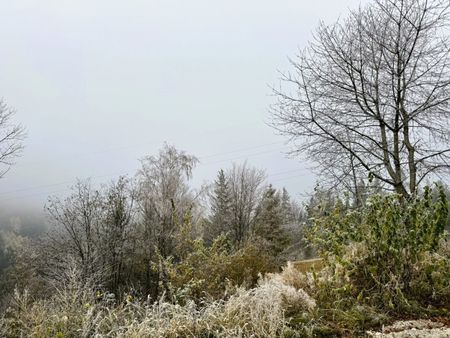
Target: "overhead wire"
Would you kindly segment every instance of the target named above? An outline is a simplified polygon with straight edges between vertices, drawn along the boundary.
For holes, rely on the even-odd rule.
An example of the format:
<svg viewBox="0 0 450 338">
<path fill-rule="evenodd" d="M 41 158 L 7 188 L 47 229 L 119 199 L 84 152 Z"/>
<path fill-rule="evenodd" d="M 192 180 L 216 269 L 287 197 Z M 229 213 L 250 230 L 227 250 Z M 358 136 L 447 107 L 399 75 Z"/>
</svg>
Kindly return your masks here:
<svg viewBox="0 0 450 338">
<path fill-rule="evenodd" d="M 69 180 L 56 183 L 53 183 L 31 187 L 22 188 L 1 192 L 0 191 L 0 196 L 20 192 L 45 188 L 63 185 L 68 184 L 74 183 L 78 180 Z M 218 160 L 206 162 L 200 162 L 200 165 L 206 165 L 232 161 L 244 158 L 249 158 L 276 151 L 279 151 L 279 149 L 273 149 L 267 151 L 255 153 L 246 154 L 238 157 L 230 158 L 222 160 Z M 219 156 L 234 153 L 255 149 L 271 145 L 279 144 L 282 142 L 274 142 L 251 147 L 243 148 L 238 149 L 221 153 L 217 153 L 210 155 L 199 157 L 199 159 L 205 159 Z M 103 178 L 113 176 L 129 175 L 129 173 L 121 172 L 116 172 L 95 176 L 91 176 L 84 178 L 86 179 L 90 178 L 91 179 Z"/>
<path fill-rule="evenodd" d="M 8 191 L 0 192 L 0 196 L 11 195 L 18 193 L 49 188 L 65 185 L 75 184 L 79 179 L 72 180 L 31 187 L 26 187 Z M 282 150 L 277 148 L 275 149 L 259 152 L 247 154 L 236 157 L 218 160 L 204 162 L 200 162 L 200 165 L 207 165 L 225 162 L 231 162 L 236 160 L 249 158 L 266 154 Z M 217 157 L 221 156 L 264 147 L 284 143 L 282 142 L 274 142 L 270 143 L 255 146 L 237 149 L 230 151 L 213 154 L 199 157 L 199 159 L 204 159 Z M 14 199 L 30 197 L 42 195 L 48 195 L 59 192 L 70 191 L 70 187 L 63 190 L 59 190 L 54 192 L 48 192 L 48 190 L 43 191 L 30 194 L 12 196 L 8 198 L 1 198 L 0 201 L 6 201 Z M 93 180 L 101 178 L 113 177 L 130 175 L 130 172 L 117 172 L 113 173 L 99 175 L 86 177 L 80 180 L 89 179 Z M 298 171 L 307 170 L 307 168 L 301 168 L 292 170 L 280 172 L 274 174 L 268 175 L 268 178 Z M 279 181 L 279 179 L 272 181 L 273 182 Z"/>
</svg>

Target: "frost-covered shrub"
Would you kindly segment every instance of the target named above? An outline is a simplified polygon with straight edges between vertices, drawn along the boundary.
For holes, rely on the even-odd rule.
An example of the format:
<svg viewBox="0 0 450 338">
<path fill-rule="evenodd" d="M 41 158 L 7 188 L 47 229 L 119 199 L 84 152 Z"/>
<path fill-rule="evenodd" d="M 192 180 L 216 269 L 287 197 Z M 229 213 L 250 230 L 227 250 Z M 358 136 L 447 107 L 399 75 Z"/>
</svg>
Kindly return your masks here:
<svg viewBox="0 0 450 338">
<path fill-rule="evenodd" d="M 283 283 L 280 280 L 272 278 L 265 278 L 260 281 L 258 286 L 250 290 L 240 289 L 224 303 L 223 313 L 224 323 L 227 327 L 241 327 L 246 336 L 251 336 L 253 332 L 257 337 L 278 337 L 287 324 L 286 314 L 312 311 L 316 305 L 314 300 L 304 291 Z"/>
<path fill-rule="evenodd" d="M 314 281 L 313 274 L 310 272 L 304 273 L 300 271 L 296 268 L 295 264 L 291 262 L 287 262 L 286 266 L 281 269 L 283 270 L 279 273 L 267 274 L 271 279 L 279 281 L 284 284 L 291 286 L 297 289 L 310 290 L 314 285 Z"/>
<path fill-rule="evenodd" d="M 194 242 L 192 251 L 180 262 L 175 264 L 171 263 L 168 265 L 169 277 L 174 294 L 198 300 L 208 297 L 219 299 L 224 297 L 227 289 L 231 285 L 244 285 L 247 287 L 252 287 L 256 285 L 260 275 L 278 270 L 273 257 L 268 254 L 254 243 L 249 243 L 245 245 L 239 250 L 235 251 L 231 248 L 225 236 L 219 236 L 210 247 L 205 246 L 202 240 Z"/>
<path fill-rule="evenodd" d="M 442 187 L 433 192 L 430 188 L 425 188 L 424 193 L 412 200 L 407 201 L 394 194 L 373 196 L 368 201 L 365 207 L 358 211 L 343 212 L 338 206 L 330 215 L 315 220 L 310 235 L 329 267 L 333 272 L 330 278 L 336 284 L 334 292 L 343 292 L 342 297 L 352 297 L 366 304 L 398 310 L 411 307 L 410 300 L 416 298 L 414 287 L 417 269 L 434 269 L 432 265 L 420 266 L 424 256 L 436 254 L 447 223 L 448 208 L 446 198 Z M 446 264 L 441 260 L 438 264 Z"/>
<path fill-rule="evenodd" d="M 448 307 L 450 303 L 450 242 L 442 240 L 438 249 L 436 252 L 427 252 L 423 253 L 418 261 L 414 266 L 413 274 L 411 284 L 411 289 L 415 291 L 413 294 L 415 298 L 423 301 L 431 305 L 434 305 L 438 307 Z"/>
<path fill-rule="evenodd" d="M 49 299 L 34 299 L 27 290 L 21 291 L 16 289 L 12 298 L 11 306 L 7 309 L 0 320 L 1 334 L 2 337 L 78 337 L 80 328 L 82 327 L 84 319 L 84 313 L 92 307 L 91 305 L 94 300 L 92 293 L 87 287 L 73 284 L 72 281 L 68 281 L 68 285 L 63 288 L 55 291 L 54 295 Z"/>
<path fill-rule="evenodd" d="M 70 282 L 68 287 L 58 292 L 50 299 L 33 301 L 27 293 L 17 295 L 17 304 L 10 309 L 6 315 L 0 318 L 0 333 L 2 337 L 145 337 L 171 338 L 194 337 L 253 337 L 270 338 L 281 337 L 288 331 L 291 314 L 309 313 L 315 309 L 315 301 L 304 291 L 286 283 L 275 274 L 260 279 L 255 287 L 248 289 L 237 287 L 234 293 L 227 299 L 205 300 L 200 303 L 187 299 L 181 304 L 174 303 L 163 298 L 156 302 L 152 303 L 130 299 L 119 304 L 110 303 L 95 299 L 86 287 L 80 284 L 76 289 Z"/>
</svg>

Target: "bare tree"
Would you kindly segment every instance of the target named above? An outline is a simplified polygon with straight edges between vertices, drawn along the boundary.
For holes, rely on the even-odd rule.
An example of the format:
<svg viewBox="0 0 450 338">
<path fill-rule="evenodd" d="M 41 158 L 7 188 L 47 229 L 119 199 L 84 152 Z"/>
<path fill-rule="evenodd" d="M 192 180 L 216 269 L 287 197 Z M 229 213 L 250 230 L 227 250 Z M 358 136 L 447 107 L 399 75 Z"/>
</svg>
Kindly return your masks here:
<svg viewBox="0 0 450 338">
<path fill-rule="evenodd" d="M 23 144 L 22 142 L 25 137 L 25 129 L 19 124 L 14 123 L 12 120 L 15 114 L 15 110 L 8 106 L 4 101 L 0 99 L 0 164 L 2 167 L 0 170 L 0 178 L 3 177 L 14 163 L 15 158 L 20 155 L 20 154 L 23 149 Z"/>
<path fill-rule="evenodd" d="M 159 292 L 159 283 L 162 278 L 160 269 L 154 266 L 161 255 L 164 259 L 170 256 L 176 256 L 176 239 L 185 218 L 192 215 L 195 221 L 198 217 L 198 206 L 196 193 L 187 185 L 192 176 L 192 171 L 198 162 L 197 158 L 166 144 L 160 151 L 157 156 L 148 156 L 142 160 L 142 166 L 137 176 L 138 184 L 138 194 L 137 203 L 139 214 L 140 235 L 139 254 L 145 267 L 144 289 L 155 298 Z"/>
<path fill-rule="evenodd" d="M 233 164 L 233 166 L 227 173 L 228 182 L 230 191 L 231 207 L 231 221 L 233 240 L 238 245 L 242 244 L 249 236 L 253 231 L 252 227 L 257 213 L 257 208 L 263 195 L 264 187 L 263 185 L 266 178 L 264 171 L 249 167 L 245 163 L 241 165 Z"/>
<path fill-rule="evenodd" d="M 165 257 L 173 253 L 174 244 L 173 240 L 176 230 L 176 225 L 183 223 L 183 219 L 187 213 L 192 212 L 196 205 L 195 198 L 195 194 L 188 185 L 187 183 L 192 177 L 192 171 L 199 160 L 194 157 L 169 145 L 165 145 L 163 149 L 159 152 L 158 156 L 150 156 L 143 159 L 141 169 L 138 173 L 139 194 L 138 203 L 149 240 L 152 245 L 157 245 L 159 251 Z"/>
<path fill-rule="evenodd" d="M 101 239 L 100 233 L 102 218 L 102 199 L 100 191 L 94 189 L 89 181 L 79 181 L 72 189 L 72 194 L 65 199 L 55 198 L 50 198 L 46 208 L 47 212 L 55 226 L 54 231 L 49 232 L 49 241 L 47 245 L 47 251 L 52 252 L 53 258 L 48 264 L 55 264 L 49 270 L 59 267 L 64 268 L 67 263 L 66 258 L 75 259 L 78 263 L 81 271 L 86 277 L 91 274 L 97 271 L 101 266 L 100 256 L 98 250 L 98 245 Z"/>
<path fill-rule="evenodd" d="M 105 287 L 114 292 L 129 281 L 125 275 L 126 255 L 131 249 L 131 239 L 134 235 L 133 216 L 135 194 L 130 182 L 127 178 L 121 177 L 97 190 L 88 181 L 79 181 L 72 189 L 72 193 L 65 199 L 51 198 L 46 208 L 55 228 L 49 232 L 48 240 L 44 245 L 44 249 L 47 260 L 48 270 L 51 275 L 60 274 L 71 264 L 77 263 L 79 271 L 87 278 L 95 274 L 100 277 Z"/>
<path fill-rule="evenodd" d="M 130 241 L 134 233 L 133 221 L 134 223 L 134 204 L 136 197 L 135 191 L 131 184 L 130 180 L 125 177 L 120 177 L 118 180 L 104 186 L 102 192 L 102 221 L 100 225 L 98 248 L 102 258 L 102 270 L 105 271 L 105 280 L 109 289 L 114 292 L 128 280 L 125 274 L 125 270 L 132 268 L 131 264 L 126 264 L 127 254 L 130 254 L 129 250 L 131 249 Z"/>
<path fill-rule="evenodd" d="M 367 197 L 367 188 L 375 186 L 378 181 L 370 179 L 367 171 L 364 169 L 351 152 L 343 152 L 337 144 L 330 144 L 328 148 L 320 150 L 312 156 L 316 164 L 315 169 L 321 178 L 320 183 L 321 187 L 348 199 L 352 206 L 357 208 L 363 205 Z"/>
<path fill-rule="evenodd" d="M 272 108 L 273 126 L 296 143 L 296 153 L 305 154 L 318 164 L 324 172 L 330 169 L 338 184 L 360 178 L 362 172 L 367 177 L 376 178 L 386 187 L 406 197 L 415 194 L 419 186 L 427 177 L 448 172 L 450 149 L 449 145 L 450 123 L 448 105 L 450 98 L 450 56 L 449 37 L 445 35 L 449 20 L 449 2 L 445 0 L 377 0 L 368 6 L 352 12 L 346 19 L 329 26 L 322 23 L 319 27 L 312 43 L 291 62 L 295 71 L 282 76 L 287 87 L 275 91 L 279 102 Z"/>
</svg>

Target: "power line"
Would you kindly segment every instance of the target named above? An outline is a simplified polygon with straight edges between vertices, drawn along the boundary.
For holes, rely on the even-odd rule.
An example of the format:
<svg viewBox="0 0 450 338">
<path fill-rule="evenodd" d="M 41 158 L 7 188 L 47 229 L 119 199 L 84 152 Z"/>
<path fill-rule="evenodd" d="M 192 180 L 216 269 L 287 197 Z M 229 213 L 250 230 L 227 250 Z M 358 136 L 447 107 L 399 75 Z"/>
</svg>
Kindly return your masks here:
<svg viewBox="0 0 450 338">
<path fill-rule="evenodd" d="M 5 195 L 26 191 L 58 186 L 66 184 L 72 184 L 76 182 L 76 180 L 69 180 L 71 181 L 66 181 L 31 187 L 27 187 L 3 192 L 0 192 L 0 196 Z M 253 157 L 272 152 L 280 150 L 278 149 L 271 150 L 243 155 L 238 157 L 230 158 L 222 160 L 211 161 L 202 163 L 199 165 L 206 165 L 215 164 L 223 162 L 229 162 L 240 159 Z M 257 149 L 263 147 L 283 143 L 281 142 L 276 142 L 272 143 L 269 143 L 256 146 L 238 149 L 231 151 L 204 156 L 200 157 L 200 159 L 204 159 L 208 158 L 217 157 L 223 155 L 240 152 L 248 150 Z M 129 173 L 119 172 L 121 173 L 115 172 L 117 173 L 104 174 L 97 176 L 92 176 L 86 177 L 92 179 L 108 177 L 118 175 L 118 176 L 125 175 L 129 175 Z"/>
<path fill-rule="evenodd" d="M 0 193 L 0 197 L 2 195 L 12 194 L 13 193 L 26 191 L 39 189 L 44 188 L 48 188 L 63 185 L 76 183 L 78 179 L 74 180 L 73 180 L 56 183 L 25 188 L 3 192 Z M 121 172 L 118 172 L 114 173 L 95 176 L 90 176 L 83 179 L 91 179 L 104 178 L 114 176 L 118 176 L 127 175 L 122 172 Z"/>
<path fill-rule="evenodd" d="M 274 142 L 272 143 L 262 144 L 257 146 L 245 148 L 236 149 L 236 150 L 219 153 L 214 154 L 210 155 L 204 156 L 199 157 L 200 160 L 209 158 L 214 157 L 230 154 L 244 151 L 256 149 L 268 146 L 280 144 L 285 143 L 283 142 Z"/>
<path fill-rule="evenodd" d="M 27 187 L 19 189 L 2 192 L 1 191 L 0 196 L 9 195 L 14 194 L 18 192 L 24 192 L 60 186 L 63 185 L 67 185 L 76 183 L 78 179 L 77 180 L 73 180 L 32 187 Z M 204 165 L 215 164 L 225 162 L 231 162 L 235 160 L 253 157 L 274 152 L 275 151 L 279 151 L 282 149 L 274 149 L 266 151 L 258 152 L 227 159 L 212 161 L 199 164 Z M 282 142 L 275 142 L 251 147 L 243 148 L 231 151 L 204 156 L 200 158 L 210 158 L 219 156 L 227 154 L 235 153 L 248 150 L 255 149 L 270 145 L 280 144 Z M 116 173 L 105 174 L 94 176 L 85 177 L 84 179 L 94 179 L 118 176 L 123 176 L 131 174 L 127 172 L 114 172 Z M 49 192 L 40 192 L 36 193 L 18 196 L 14 196 L 10 198 L 2 199 L 4 201 L 20 198 L 36 196 L 44 194 L 49 194 Z M 302 168 L 300 169 L 290 170 L 269 175 L 268 177 L 279 176 L 288 173 L 304 170 L 307 168 Z M 70 191 L 70 189 L 60 190 L 63 191 Z"/>
<path fill-rule="evenodd" d="M 300 169 L 295 169 L 287 171 L 281 172 L 274 174 L 272 174 L 268 176 L 269 178 L 272 177 L 281 175 L 289 173 L 296 172 L 300 171 L 309 170 L 308 168 L 298 168 Z"/>
<path fill-rule="evenodd" d="M 216 164 L 226 162 L 232 162 L 236 160 L 249 158 L 258 156 L 270 153 L 281 151 L 281 149 L 271 149 L 273 150 L 264 151 L 251 154 L 244 155 L 237 157 L 220 160 L 213 161 L 209 162 L 201 163 L 199 164 L 207 165 Z"/>
<path fill-rule="evenodd" d="M 120 146 L 107 148 L 86 152 L 81 152 L 72 154 L 73 157 L 81 158 L 83 157 L 113 152 L 118 150 L 122 150 L 133 149 L 143 146 L 153 146 L 157 144 L 156 140 L 149 142 L 144 142 Z M 209 155 L 199 158 L 205 158 L 228 154 L 236 152 L 255 149 L 276 144 L 281 144 L 286 142 L 280 141 L 276 142 L 264 144 L 253 147 L 239 149 L 225 153 L 221 153 Z M 38 164 L 44 161 L 37 161 L 25 162 L 21 162 L 16 165 L 19 167 L 23 167 L 29 165 L 33 165 Z M 201 133 L 197 135 L 206 135 L 217 130 L 221 130 L 224 128 L 215 129 L 207 130 Z M 226 130 L 235 127 L 231 125 L 229 128 L 225 128 Z M 162 143 L 158 142 L 158 145 Z"/>
<path fill-rule="evenodd" d="M 291 176 L 279 179 L 278 179 L 271 181 L 272 183 L 275 182 L 283 181 L 288 180 L 299 178 L 301 178 L 312 174 L 303 174 L 301 175 Z"/>
<path fill-rule="evenodd" d="M 22 198 L 32 197 L 36 196 L 45 195 L 51 195 L 55 193 L 72 191 L 69 187 L 64 189 L 55 191 L 48 192 L 48 191 L 29 194 L 19 196 L 15 196 L 3 199 L 0 200 L 1 201 L 7 201 Z M 283 175 L 289 173 L 301 171 L 308 170 L 306 167 L 297 169 L 271 174 L 267 176 L 268 178 Z M 268 183 L 272 183 L 280 181 L 292 179 L 295 178 L 304 177 L 308 174 L 299 175 L 273 180 Z M 122 176 L 127 174 L 118 174 L 104 175 L 85 178 L 88 179 L 93 179 L 109 177 L 114 176 Z M 76 180 L 68 182 L 73 184 L 76 183 Z M 56 186 L 54 185 L 49 185 L 45 187 Z"/>
</svg>

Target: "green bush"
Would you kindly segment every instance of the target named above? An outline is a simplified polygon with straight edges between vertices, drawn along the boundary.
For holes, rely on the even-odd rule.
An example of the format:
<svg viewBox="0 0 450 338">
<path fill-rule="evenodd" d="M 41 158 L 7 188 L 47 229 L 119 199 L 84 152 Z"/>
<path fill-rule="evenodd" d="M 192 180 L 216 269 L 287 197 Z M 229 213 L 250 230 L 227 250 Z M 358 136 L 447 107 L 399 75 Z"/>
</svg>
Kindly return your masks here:
<svg viewBox="0 0 450 338">
<path fill-rule="evenodd" d="M 183 297 L 198 300 L 207 297 L 211 297 L 215 299 L 223 298 L 226 294 L 227 288 L 231 285 L 244 285 L 247 287 L 252 287 L 256 285 L 260 275 L 269 272 L 273 272 L 277 270 L 274 258 L 268 254 L 256 243 L 249 243 L 235 252 L 225 236 L 219 236 L 210 247 L 205 246 L 202 240 L 198 240 L 194 242 L 192 250 L 181 262 L 169 265 L 169 279 L 172 286 L 175 289 L 174 294 Z"/>
<path fill-rule="evenodd" d="M 436 252 L 429 252 L 423 253 L 419 260 L 415 265 L 411 283 L 411 289 L 415 291 L 413 294 L 417 300 L 419 300 L 426 304 L 442 309 L 448 314 L 448 309 L 450 302 L 450 243 L 446 241 L 441 241 L 439 248 Z"/>
<path fill-rule="evenodd" d="M 395 194 L 373 196 L 368 201 L 365 207 L 358 211 L 344 211 L 338 206 L 327 216 L 315 220 L 309 234 L 331 271 L 330 278 L 334 280 L 333 295 L 332 299 L 343 299 L 350 297 L 362 303 L 393 311 L 404 311 L 428 301 L 431 292 L 439 297 L 449 292 L 444 283 L 450 281 L 444 271 L 448 264 L 448 257 L 436 255 L 445 235 L 444 230 L 447 223 L 448 206 L 444 190 L 440 187 L 435 191 L 427 187 L 421 195 L 408 201 Z M 434 291 L 426 290 L 426 281 L 433 280 Z M 435 274 L 442 270 L 439 279 Z M 418 293 L 417 285 L 423 286 Z M 427 261 L 422 260 L 425 256 L 430 257 Z"/>
</svg>

